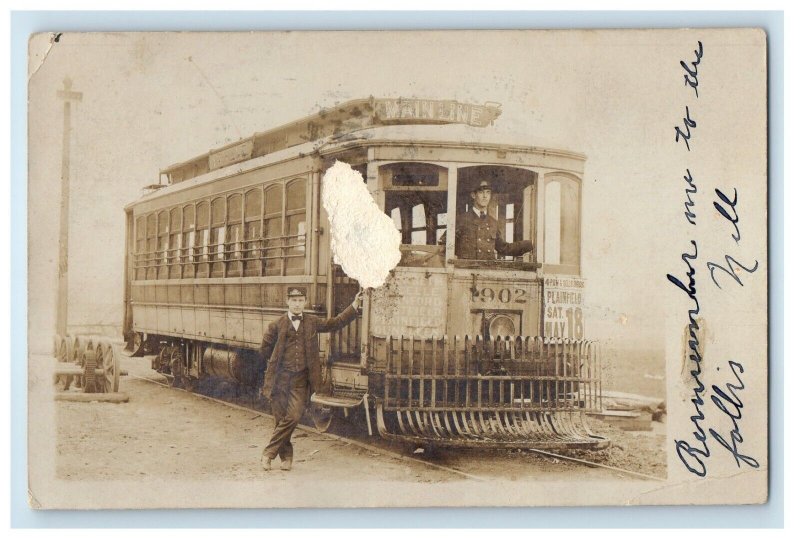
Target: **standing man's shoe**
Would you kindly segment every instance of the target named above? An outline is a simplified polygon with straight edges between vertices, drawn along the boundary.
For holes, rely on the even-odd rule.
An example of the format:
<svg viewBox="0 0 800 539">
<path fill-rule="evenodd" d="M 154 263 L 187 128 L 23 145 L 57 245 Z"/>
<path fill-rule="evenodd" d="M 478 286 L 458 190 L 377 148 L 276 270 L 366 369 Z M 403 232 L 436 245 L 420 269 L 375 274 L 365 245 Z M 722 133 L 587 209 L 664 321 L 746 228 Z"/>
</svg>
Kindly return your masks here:
<svg viewBox="0 0 800 539">
<path fill-rule="evenodd" d="M 286 471 L 290 471 L 292 468 L 292 464 L 293 458 L 289 457 L 285 459 L 282 459 L 281 466 L 281 470 Z"/>
<path fill-rule="evenodd" d="M 269 472 L 272 468 L 272 461 L 273 459 L 269 457 L 266 453 L 263 453 L 261 457 L 261 464 L 264 470 Z"/>
</svg>

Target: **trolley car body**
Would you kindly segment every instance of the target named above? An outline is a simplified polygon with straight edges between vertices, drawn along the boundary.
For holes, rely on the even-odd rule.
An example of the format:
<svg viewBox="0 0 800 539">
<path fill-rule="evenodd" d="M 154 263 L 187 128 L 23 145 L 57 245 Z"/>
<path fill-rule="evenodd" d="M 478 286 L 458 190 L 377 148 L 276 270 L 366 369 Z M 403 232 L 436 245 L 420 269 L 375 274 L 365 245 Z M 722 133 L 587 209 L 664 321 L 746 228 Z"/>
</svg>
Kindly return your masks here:
<svg viewBox="0 0 800 539">
<path fill-rule="evenodd" d="M 187 381 L 209 375 L 225 377 L 257 390 L 265 367 L 257 351 L 267 325 L 284 313 L 287 287 L 306 287 L 310 312 L 328 317 L 342 311 L 358 291 L 358 283 L 344 275 L 331 259 L 329 222 L 321 201 L 321 176 L 338 159 L 360 171 L 378 206 L 394 220 L 402 236 L 402 259 L 385 286 L 368 294 L 361 317 L 337 333 L 319 336 L 327 382 L 325 392 L 313 398 L 331 407 L 364 406 L 370 431 L 375 424 L 383 437 L 440 445 L 551 446 L 601 447 L 606 441 L 592 434 L 584 422 L 585 412 L 600 408 L 599 354 L 585 338 L 580 307 L 583 283 L 580 277 L 581 188 L 585 156 L 570 151 L 485 142 L 486 126 L 501 113 L 496 105 L 475 106 L 441 101 L 369 99 L 352 102 L 243 140 L 161 171 L 168 184 L 127 206 L 125 329 L 128 339 L 157 346 L 153 367 Z M 495 185 L 491 211 L 508 241 L 531 239 L 535 250 L 521 257 L 495 260 L 461 260 L 455 256 L 455 231 L 459 213 L 469 210 L 470 191 L 483 178 Z M 573 305 L 566 316 L 558 302 L 545 294 L 563 294 Z M 466 142 L 463 133 L 479 130 L 481 141 Z M 446 136 L 457 127 L 462 139 Z"/>
</svg>

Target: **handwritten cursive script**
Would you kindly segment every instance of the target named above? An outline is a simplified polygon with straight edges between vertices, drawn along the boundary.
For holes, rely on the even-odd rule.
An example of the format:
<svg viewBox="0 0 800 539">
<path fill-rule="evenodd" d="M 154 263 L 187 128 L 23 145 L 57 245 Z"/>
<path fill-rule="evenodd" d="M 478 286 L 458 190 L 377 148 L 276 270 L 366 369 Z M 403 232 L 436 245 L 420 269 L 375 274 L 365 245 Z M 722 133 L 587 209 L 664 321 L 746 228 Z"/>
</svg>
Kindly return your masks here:
<svg viewBox="0 0 800 539">
<path fill-rule="evenodd" d="M 685 281 L 671 274 L 667 274 L 668 281 L 685 293 L 690 302 L 690 307 L 687 311 L 689 336 L 687 345 L 690 351 L 689 360 L 692 364 L 690 371 L 693 382 L 691 401 L 695 409 L 690 419 L 693 426 L 693 440 L 675 439 L 675 446 L 677 454 L 683 464 L 690 472 L 702 477 L 707 473 L 705 461 L 710 455 L 704 423 L 707 419 L 703 409 L 705 402 L 703 398 L 706 388 L 701 379 L 703 358 L 698 337 L 699 326 L 698 319 L 701 311 L 701 307 L 697 289 L 695 264 L 699 255 L 697 240 L 691 240 L 691 249 L 681 254 L 681 258 L 687 268 Z M 698 47 L 695 51 L 695 59 L 690 66 L 684 61 L 679 62 L 684 72 L 684 85 L 692 89 L 695 98 L 699 98 L 699 90 L 700 82 L 698 69 L 703 53 L 702 43 L 698 41 Z M 684 216 L 690 225 L 695 226 L 697 217 L 693 196 L 698 192 L 697 185 L 688 167 L 683 179 L 687 185 L 684 190 L 686 199 L 684 206 Z M 689 141 L 692 135 L 691 129 L 697 127 L 697 122 L 691 118 L 689 108 L 687 104 L 683 121 L 683 127 L 675 126 L 675 142 L 684 141 L 687 151 L 691 151 Z"/>
<path fill-rule="evenodd" d="M 695 98 L 699 98 L 699 88 L 700 84 L 699 73 L 699 67 L 703 54 L 703 47 L 702 42 L 698 41 L 698 47 L 694 52 L 695 60 L 691 62 L 691 66 L 681 59 L 680 64 L 684 72 L 684 84 L 693 90 Z M 692 151 L 689 142 L 692 136 L 692 129 L 697 128 L 697 122 L 691 116 L 688 104 L 685 108 L 685 113 L 682 120 L 683 126 L 675 126 L 675 142 L 683 141 L 686 147 L 687 151 Z"/>
<path fill-rule="evenodd" d="M 731 236 L 738 246 L 741 239 L 741 233 L 739 227 L 739 217 L 736 207 L 738 200 L 738 194 L 735 188 L 733 191 L 733 200 L 718 189 L 714 190 L 720 202 L 714 201 L 714 207 L 719 214 L 732 225 L 733 229 Z M 745 266 L 732 256 L 727 254 L 724 256 L 727 268 L 715 262 L 707 262 L 707 267 L 713 282 L 718 288 L 722 288 L 715 275 L 715 271 L 719 270 L 723 272 L 733 279 L 740 286 L 745 286 L 739 275 L 740 271 L 743 270 L 750 274 L 754 273 L 758 268 L 759 264 L 757 260 L 749 267 Z"/>
<path fill-rule="evenodd" d="M 739 363 L 732 360 L 727 363 L 736 379 L 736 383 L 727 383 L 724 390 L 716 385 L 712 385 L 713 394 L 711 399 L 718 409 L 722 411 L 732 421 L 732 428 L 729 432 L 729 439 L 725 438 L 714 429 L 710 429 L 710 433 L 716 441 L 732 454 L 739 468 L 742 462 L 751 467 L 756 468 L 760 467 L 759 463 L 755 458 L 742 454 L 737 446 L 744 441 L 738 422 L 742 419 L 745 405 L 736 392 L 745 390 L 745 384 L 741 377 L 744 373 L 744 367 Z"/>
<path fill-rule="evenodd" d="M 710 402 L 730 421 L 730 427 L 725 434 L 710 426 L 714 418 L 705 408 L 706 385 L 703 381 L 703 357 L 698 320 L 701 312 L 701 303 L 698 286 L 696 265 L 700 256 L 700 250 L 697 240 L 691 239 L 691 248 L 682 253 L 681 258 L 686 268 L 685 277 L 681 278 L 669 273 L 666 276 L 669 282 L 683 292 L 690 302 L 687 312 L 688 323 L 687 354 L 690 366 L 693 411 L 690 417 L 692 428 L 691 435 L 674 440 L 677 456 L 689 472 L 704 478 L 708 470 L 708 460 L 713 452 L 709 436 L 732 455 L 738 467 L 743 464 L 757 469 L 760 463 L 753 457 L 740 450 L 745 438 L 740 426 L 745 406 L 743 398 L 745 384 L 743 380 L 744 366 L 736 361 L 727 361 L 735 380 L 721 385 L 711 384 Z M 725 226 L 729 227 L 728 232 L 738 248 L 743 234 L 738 210 L 739 194 L 735 188 L 730 192 L 716 187 L 713 207 Z M 756 271 L 759 265 L 757 260 L 749 266 L 744 265 L 731 255 L 724 254 L 724 265 L 713 261 L 705 261 L 711 280 L 718 288 L 722 288 L 716 274 L 729 276 L 742 288 L 745 284 L 742 277 Z M 700 213 L 695 204 L 695 198 L 698 194 L 698 183 L 688 167 L 683 177 L 684 199 L 684 216 L 689 225 L 696 226 Z M 698 46 L 694 53 L 695 60 L 690 63 L 682 60 L 684 86 L 692 90 L 691 99 L 699 99 L 700 78 L 699 67 L 703 54 L 703 43 L 698 40 Z M 676 143 L 683 142 L 687 151 L 691 151 L 690 142 L 698 121 L 690 115 L 690 108 L 686 104 L 681 126 L 674 126 Z"/>
<path fill-rule="evenodd" d="M 697 333 L 699 329 L 697 319 L 701 311 L 700 303 L 697 295 L 694 262 L 698 257 L 698 249 L 696 241 L 692 240 L 693 252 L 689 253 L 684 252 L 681 257 L 688 269 L 686 273 L 687 281 L 685 282 L 671 274 L 667 274 L 667 279 L 686 294 L 692 303 L 692 307 L 687 311 L 689 335 L 688 347 L 691 351 L 689 358 L 693 365 L 690 373 L 694 382 L 692 402 L 694 406 L 695 412 L 690 419 L 694 426 L 694 437 L 699 447 L 684 440 L 675 440 L 677 454 L 687 469 L 698 476 L 706 476 L 706 467 L 703 459 L 710 456 L 710 451 L 706 442 L 707 436 L 703 426 L 705 415 L 703 411 L 704 401 L 702 395 L 705 391 L 705 387 L 700 377 L 702 370 L 701 364 L 702 360 Z"/>
</svg>

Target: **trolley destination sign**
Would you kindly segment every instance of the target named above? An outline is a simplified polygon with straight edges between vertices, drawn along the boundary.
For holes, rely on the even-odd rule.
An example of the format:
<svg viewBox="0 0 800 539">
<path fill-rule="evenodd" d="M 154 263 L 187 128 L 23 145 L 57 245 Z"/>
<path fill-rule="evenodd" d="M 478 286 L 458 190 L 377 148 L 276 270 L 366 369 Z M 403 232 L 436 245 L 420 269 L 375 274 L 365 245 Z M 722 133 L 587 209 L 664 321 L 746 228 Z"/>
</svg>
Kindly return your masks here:
<svg viewBox="0 0 800 539">
<path fill-rule="evenodd" d="M 407 99 L 376 99 L 375 104 L 375 110 L 377 118 L 385 123 L 453 123 L 464 124 L 477 127 L 485 127 L 495 120 L 500 114 L 500 105 L 496 103 L 488 103 L 484 105 L 477 105 L 445 100 Z"/>
</svg>

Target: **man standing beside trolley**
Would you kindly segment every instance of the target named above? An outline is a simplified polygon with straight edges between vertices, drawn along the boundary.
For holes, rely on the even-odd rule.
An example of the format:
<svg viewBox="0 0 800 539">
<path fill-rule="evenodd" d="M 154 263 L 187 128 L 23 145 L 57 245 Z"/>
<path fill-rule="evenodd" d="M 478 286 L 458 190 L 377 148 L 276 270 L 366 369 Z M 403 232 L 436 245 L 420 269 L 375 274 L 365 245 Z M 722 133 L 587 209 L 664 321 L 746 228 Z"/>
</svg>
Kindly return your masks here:
<svg viewBox="0 0 800 539">
<path fill-rule="evenodd" d="M 531 241 L 525 240 L 509 243 L 502 238 L 497 220 L 487 213 L 492 196 L 492 188 L 489 182 L 482 179 L 470 194 L 472 201 L 472 209 L 458 216 L 455 237 L 455 253 L 459 259 L 496 260 L 497 256 L 519 256 L 532 250 L 533 246 Z"/>
<path fill-rule="evenodd" d="M 318 390 L 321 382 L 321 368 L 319 358 L 318 333 L 335 331 L 345 326 L 357 317 L 357 310 L 360 305 L 362 293 L 357 294 L 352 304 L 335 318 L 323 319 L 303 312 L 307 303 L 305 288 L 300 287 L 290 287 L 287 292 L 288 312 L 270 324 L 262 339 L 261 354 L 267 363 L 262 392 L 271 402 L 275 425 L 270 441 L 263 451 L 261 461 L 263 468 L 268 471 L 272 469 L 272 461 L 280 455 L 282 470 L 291 470 L 293 457 L 292 435 L 302 416 L 311 395 Z"/>
</svg>

